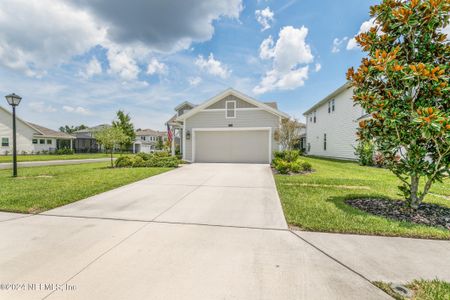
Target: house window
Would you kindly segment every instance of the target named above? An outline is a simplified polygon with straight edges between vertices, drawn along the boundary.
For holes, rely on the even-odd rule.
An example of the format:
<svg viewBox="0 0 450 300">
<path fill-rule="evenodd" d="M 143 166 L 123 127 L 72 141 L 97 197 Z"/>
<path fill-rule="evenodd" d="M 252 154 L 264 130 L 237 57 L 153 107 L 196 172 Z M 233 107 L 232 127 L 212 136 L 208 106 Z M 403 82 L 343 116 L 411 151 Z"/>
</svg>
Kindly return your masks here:
<svg viewBox="0 0 450 300">
<path fill-rule="evenodd" d="M 140 139 L 143 141 L 145 141 L 145 136 L 141 136 Z"/>
<path fill-rule="evenodd" d="M 323 148 L 325 152 L 327 149 L 327 136 L 325 132 L 324 137 L 324 141 Z"/>
<path fill-rule="evenodd" d="M 38 144 L 38 140 L 37 139 L 33 139 L 32 142 L 34 144 Z"/>
<path fill-rule="evenodd" d="M 47 144 L 51 145 L 52 144 L 52 140 L 50 139 L 48 139 L 47 142 Z"/>
<path fill-rule="evenodd" d="M 44 139 L 40 139 L 39 142 L 41 144 L 45 144 L 45 140 Z"/>
<path fill-rule="evenodd" d="M 314 111 L 314 113 L 313 118 L 315 124 L 316 122 L 316 111 Z"/>
<path fill-rule="evenodd" d="M 1 142 L 1 146 L 4 147 L 8 147 L 9 145 L 9 138 L 5 137 L 7 138 L 2 138 Z"/>
<path fill-rule="evenodd" d="M 331 101 L 329 101 L 328 104 L 328 113 L 331 113 Z"/>
<path fill-rule="evenodd" d="M 310 115 L 309 121 L 312 122 L 312 115 Z"/>
<path fill-rule="evenodd" d="M 235 118 L 236 116 L 236 101 L 226 101 L 226 118 Z"/>
<path fill-rule="evenodd" d="M 334 98 L 331 102 L 331 111 L 334 112 L 335 110 L 335 100 Z"/>
</svg>

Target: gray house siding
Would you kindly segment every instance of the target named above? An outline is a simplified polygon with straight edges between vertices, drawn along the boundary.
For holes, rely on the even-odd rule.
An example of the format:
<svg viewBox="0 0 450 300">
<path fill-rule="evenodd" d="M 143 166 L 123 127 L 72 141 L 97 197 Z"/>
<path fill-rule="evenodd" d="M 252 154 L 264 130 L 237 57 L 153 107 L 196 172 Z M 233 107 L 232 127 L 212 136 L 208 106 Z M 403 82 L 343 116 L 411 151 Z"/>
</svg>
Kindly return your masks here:
<svg viewBox="0 0 450 300">
<path fill-rule="evenodd" d="M 184 135 L 188 130 L 191 134 L 191 140 L 186 140 L 185 149 L 185 160 L 192 161 L 192 140 L 193 138 L 192 129 L 201 128 L 229 128 L 231 123 L 233 128 L 258 127 L 272 127 L 272 149 L 275 151 L 279 149 L 279 143 L 273 139 L 275 130 L 279 128 L 280 121 L 280 117 L 261 109 L 256 109 L 247 110 L 249 109 L 240 110 L 239 107 L 236 111 L 236 118 L 229 119 L 225 118 L 225 111 L 209 111 L 207 110 L 201 111 L 185 120 L 185 128 Z M 220 102 L 224 101 L 226 99 L 219 101 Z"/>
<path fill-rule="evenodd" d="M 238 98 L 233 95 L 229 95 L 223 99 L 213 104 L 206 108 L 204 109 L 225 109 L 226 101 L 236 101 L 236 108 L 256 108 L 256 106 L 248 102 Z"/>
</svg>

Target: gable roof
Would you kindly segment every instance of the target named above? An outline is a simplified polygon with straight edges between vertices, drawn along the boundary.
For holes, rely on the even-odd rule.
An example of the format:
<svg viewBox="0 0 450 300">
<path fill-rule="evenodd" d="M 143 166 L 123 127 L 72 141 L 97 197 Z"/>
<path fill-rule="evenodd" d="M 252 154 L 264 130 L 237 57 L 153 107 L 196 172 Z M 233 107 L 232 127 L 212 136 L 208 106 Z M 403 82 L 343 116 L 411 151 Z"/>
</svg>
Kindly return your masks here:
<svg viewBox="0 0 450 300">
<path fill-rule="evenodd" d="M 351 88 L 351 84 L 350 82 L 346 82 L 345 84 L 341 86 L 330 94 L 315 104 L 302 114 L 305 116 L 324 104 L 341 93 L 345 91 L 350 88 Z"/>
<path fill-rule="evenodd" d="M 138 130 L 135 132 L 136 136 L 165 136 L 166 134 L 166 132 L 153 130 L 151 129 L 141 129 L 143 130 Z"/>
<path fill-rule="evenodd" d="M 112 125 L 108 124 L 100 124 L 100 125 L 89 127 L 88 128 L 75 131 L 74 133 L 91 133 L 96 132 L 102 130 L 106 128 L 112 127 Z"/>
<path fill-rule="evenodd" d="M 41 135 L 42 137 L 61 138 L 71 139 L 75 139 L 75 137 L 66 133 L 58 131 L 53 130 L 30 122 L 28 122 L 16 116 L 16 120 L 20 121 L 21 122 L 35 131 L 37 133 L 34 135 Z M 0 109 L 4 110 L 8 114 L 12 115 L 12 113 L 8 110 L 1 106 L 0 105 Z"/>
<path fill-rule="evenodd" d="M 275 108 L 273 102 L 268 104 L 268 103 L 261 102 L 250 97 L 234 89 L 229 88 L 192 109 L 186 113 L 176 118 L 177 121 L 184 120 L 192 116 L 213 104 L 217 102 L 230 95 L 232 95 L 254 105 L 271 113 L 279 116 L 285 118 L 289 118 L 289 116 L 283 112 L 282 112 Z"/>
<path fill-rule="evenodd" d="M 186 101 L 183 102 L 175 107 L 174 110 L 177 111 L 180 109 L 185 106 L 188 106 L 192 108 L 196 107 L 196 105 L 191 103 L 192 102 Z"/>
<path fill-rule="evenodd" d="M 75 137 L 71 135 L 64 132 L 58 131 L 53 130 L 39 125 L 33 123 L 27 122 L 30 125 L 34 128 L 38 130 L 43 136 L 47 137 L 60 138 L 71 139 L 75 139 Z"/>
</svg>

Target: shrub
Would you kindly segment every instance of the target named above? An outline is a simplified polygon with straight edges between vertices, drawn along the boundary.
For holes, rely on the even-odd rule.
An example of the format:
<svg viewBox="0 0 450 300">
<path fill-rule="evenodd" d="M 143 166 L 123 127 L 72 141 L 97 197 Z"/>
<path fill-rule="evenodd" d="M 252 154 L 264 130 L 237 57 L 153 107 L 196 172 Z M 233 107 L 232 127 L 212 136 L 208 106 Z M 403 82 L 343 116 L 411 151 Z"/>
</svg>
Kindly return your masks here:
<svg viewBox="0 0 450 300">
<path fill-rule="evenodd" d="M 115 160 L 115 166 L 120 168 L 123 167 L 132 167 L 133 165 L 133 159 L 131 157 L 127 156 L 121 156 Z"/>
<path fill-rule="evenodd" d="M 69 148 L 60 148 L 62 149 L 57 149 L 54 153 L 54 154 L 59 155 L 69 155 L 74 154 L 74 150 Z"/>
<path fill-rule="evenodd" d="M 141 158 L 145 161 L 149 160 L 152 156 L 151 154 L 143 153 L 145 152 L 141 152 L 137 154 L 136 157 L 140 157 Z"/>
<path fill-rule="evenodd" d="M 302 161 L 301 166 L 302 171 L 307 172 L 313 171 L 312 170 L 312 165 L 308 162 L 303 162 Z"/>
<path fill-rule="evenodd" d="M 302 161 L 298 159 L 299 160 L 294 161 L 289 163 L 289 168 L 292 173 L 300 173 L 300 172 L 302 169 L 302 163 L 303 163 Z"/>
<path fill-rule="evenodd" d="M 132 167 L 145 167 L 146 165 L 146 161 L 140 156 L 135 156 L 132 160 Z"/>
<path fill-rule="evenodd" d="M 367 166 L 373 166 L 374 162 L 374 153 L 375 151 L 373 143 L 369 142 L 361 142 L 356 146 L 355 150 L 355 154 L 357 155 L 360 165 Z"/>
<path fill-rule="evenodd" d="M 284 160 L 280 159 L 279 159 L 274 162 L 274 168 L 281 174 L 288 174 L 289 172 L 290 167 L 290 163 Z"/>
<path fill-rule="evenodd" d="M 288 162 L 293 162 L 299 159 L 301 154 L 301 151 L 297 150 L 285 150 L 281 151 L 275 151 L 274 154 L 274 158 L 278 158 L 284 160 Z"/>
</svg>

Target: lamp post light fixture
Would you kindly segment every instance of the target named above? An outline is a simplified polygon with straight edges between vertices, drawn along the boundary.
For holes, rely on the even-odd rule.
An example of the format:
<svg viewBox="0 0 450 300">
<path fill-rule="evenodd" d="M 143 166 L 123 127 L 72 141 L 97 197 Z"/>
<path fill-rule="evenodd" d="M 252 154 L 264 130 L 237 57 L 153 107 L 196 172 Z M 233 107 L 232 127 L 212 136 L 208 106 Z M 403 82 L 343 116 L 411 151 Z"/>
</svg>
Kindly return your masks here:
<svg viewBox="0 0 450 300">
<path fill-rule="evenodd" d="M 12 106 L 13 114 L 13 165 L 13 177 L 17 177 L 17 156 L 16 135 L 16 117 L 15 110 L 16 106 L 18 106 L 22 98 L 14 93 L 13 93 L 4 97 L 7 99 L 8 104 Z"/>
</svg>

